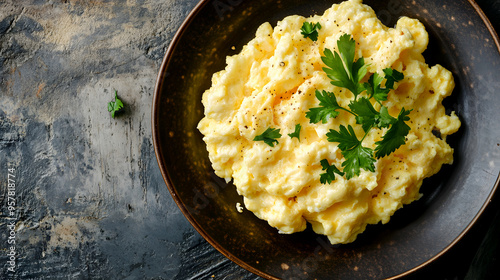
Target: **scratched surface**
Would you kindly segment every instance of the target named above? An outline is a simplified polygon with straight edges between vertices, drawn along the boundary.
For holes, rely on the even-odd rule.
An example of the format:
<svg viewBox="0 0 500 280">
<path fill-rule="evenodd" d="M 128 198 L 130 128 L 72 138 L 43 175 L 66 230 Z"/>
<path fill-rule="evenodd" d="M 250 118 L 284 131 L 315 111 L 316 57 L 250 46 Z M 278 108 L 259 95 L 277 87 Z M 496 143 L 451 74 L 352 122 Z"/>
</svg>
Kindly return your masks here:
<svg viewBox="0 0 500 280">
<path fill-rule="evenodd" d="M 151 136 L 151 103 L 157 72 L 166 49 L 175 32 L 189 12 L 196 4 L 197 0 L 14 0 L 0 1 L 0 279 L 258 279 L 221 255 L 196 233 L 176 206 L 166 188 L 156 162 Z M 490 274 L 495 264 L 498 268 L 498 237 L 499 227 L 498 222 L 490 230 L 469 271 L 469 279 Z M 126 105 L 126 110 L 113 120 L 107 110 L 107 103 L 113 100 L 115 90 Z M 500 16 L 500 1 L 478 0 L 497 27 Z M 215 8 L 229 8 L 234 1 L 215 0 L 214 17 L 222 11 Z M 10 251 L 15 251 L 15 272 L 10 271 Z M 13 201 L 15 205 L 9 211 L 8 203 Z"/>
<path fill-rule="evenodd" d="M 167 47 L 176 30 L 197 1 L 150 1 L 146 0 L 112 1 L 0 1 L 0 168 L 2 209 L 0 227 L 0 275 L 23 279 L 207 279 L 221 269 L 230 278 L 248 274 L 214 251 L 193 229 L 179 211 L 166 189 L 157 165 L 152 144 L 150 110 L 156 75 Z M 12 217 L 15 222 L 16 273 L 7 271 L 9 225 Z M 10 216 L 6 206 L 8 195 L 6 183 L 8 168 L 14 168 L 16 209 L 14 216 Z M 113 100 L 115 89 L 126 105 L 126 111 L 113 120 L 109 115 L 106 104 Z"/>
</svg>

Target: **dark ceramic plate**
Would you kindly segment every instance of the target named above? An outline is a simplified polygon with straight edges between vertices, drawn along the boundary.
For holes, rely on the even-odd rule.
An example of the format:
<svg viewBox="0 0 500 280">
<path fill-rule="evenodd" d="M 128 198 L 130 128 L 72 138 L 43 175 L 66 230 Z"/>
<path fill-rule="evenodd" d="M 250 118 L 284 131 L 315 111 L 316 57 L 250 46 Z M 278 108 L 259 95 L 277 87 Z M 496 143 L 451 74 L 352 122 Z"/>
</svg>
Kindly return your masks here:
<svg viewBox="0 0 500 280">
<path fill-rule="evenodd" d="M 424 55 L 430 65 L 441 64 L 454 73 L 456 86 L 453 96 L 445 100 L 446 107 L 457 112 L 463 123 L 460 132 L 448 138 L 450 145 L 455 148 L 455 164 L 444 167 L 439 174 L 425 181 L 422 188 L 423 198 L 399 211 L 387 225 L 371 225 L 352 245 L 330 246 L 326 238 L 316 235 L 309 229 L 304 232 L 291 235 L 282 235 L 247 211 L 240 214 L 235 210 L 235 204 L 242 201 L 231 184 L 227 184 L 213 174 L 204 143 L 196 127 L 203 114 L 201 95 L 210 86 L 212 74 L 225 68 L 225 56 L 237 53 L 253 36 L 258 26 L 267 20 L 274 26 L 276 21 L 292 14 L 306 15 L 321 14 L 336 0 L 294 0 L 270 1 L 214 0 L 200 2 L 182 25 L 165 56 L 157 81 L 152 114 L 154 144 L 159 165 L 166 183 L 174 199 L 187 218 L 206 240 L 230 259 L 251 272 L 269 279 L 374 279 L 409 276 L 430 265 L 465 237 L 488 208 L 498 185 L 500 162 L 500 60 L 498 39 L 490 24 L 474 2 L 465 0 L 379 0 L 366 0 L 386 25 L 393 26 L 401 15 L 417 18 L 423 22 L 430 35 L 430 44 Z"/>
</svg>

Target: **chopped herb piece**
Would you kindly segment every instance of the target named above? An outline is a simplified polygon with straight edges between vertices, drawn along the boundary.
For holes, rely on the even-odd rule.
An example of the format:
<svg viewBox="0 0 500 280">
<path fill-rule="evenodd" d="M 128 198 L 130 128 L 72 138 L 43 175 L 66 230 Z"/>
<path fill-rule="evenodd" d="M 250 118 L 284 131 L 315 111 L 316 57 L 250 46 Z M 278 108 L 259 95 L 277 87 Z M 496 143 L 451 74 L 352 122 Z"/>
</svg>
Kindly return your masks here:
<svg viewBox="0 0 500 280">
<path fill-rule="evenodd" d="M 288 134 L 291 138 L 297 138 L 300 142 L 300 136 L 301 126 L 300 124 L 296 124 L 295 129 L 296 130 L 292 133 Z"/>
<path fill-rule="evenodd" d="M 334 164 L 330 165 L 327 159 L 324 159 L 320 161 L 320 162 L 322 166 L 322 170 L 326 170 L 326 172 L 321 174 L 320 175 L 320 182 L 323 184 L 330 183 L 335 180 L 335 173 L 340 174 L 338 175 L 342 176 L 345 174 L 339 170 Z"/>
<path fill-rule="evenodd" d="M 387 108 L 382 105 L 380 111 L 376 111 L 370 101 L 367 98 L 363 97 L 357 100 L 350 103 L 349 106 L 352 112 L 356 117 L 357 123 L 362 125 L 364 131 L 367 132 L 374 127 L 381 128 L 388 127 L 394 123 L 397 120 L 389 114 Z"/>
<path fill-rule="evenodd" d="M 394 83 L 397 82 L 398 82 L 404 79 L 404 74 L 394 69 L 388 68 L 387 68 L 382 71 L 386 74 L 385 75 L 386 80 L 385 87 L 390 89 L 394 89 Z"/>
<path fill-rule="evenodd" d="M 124 106 L 123 102 L 119 99 L 117 95 L 117 91 L 115 89 L 115 101 L 112 101 L 108 103 L 108 111 L 112 113 L 111 114 L 112 118 L 114 118 L 116 113 L 120 112 L 123 108 Z"/>
<path fill-rule="evenodd" d="M 263 141 L 270 146 L 273 147 L 274 147 L 275 142 L 276 144 L 280 143 L 275 139 L 279 139 L 282 135 L 280 133 L 280 129 L 277 129 L 269 128 L 260 135 L 256 136 L 253 140 L 254 141 Z"/>
<path fill-rule="evenodd" d="M 301 28 L 301 33 L 304 37 L 305 38 L 309 38 L 313 41 L 317 41 L 318 37 L 318 30 L 322 29 L 321 28 L 321 26 L 319 22 L 318 23 L 314 23 L 304 22 Z"/>
</svg>

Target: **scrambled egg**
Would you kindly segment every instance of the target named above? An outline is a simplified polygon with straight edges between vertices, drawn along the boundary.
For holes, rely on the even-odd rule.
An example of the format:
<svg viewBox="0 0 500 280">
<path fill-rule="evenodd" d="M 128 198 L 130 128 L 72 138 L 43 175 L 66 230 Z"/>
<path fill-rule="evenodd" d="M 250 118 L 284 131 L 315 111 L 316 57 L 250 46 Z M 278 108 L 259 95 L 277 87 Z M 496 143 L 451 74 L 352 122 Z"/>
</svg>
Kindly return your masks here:
<svg viewBox="0 0 500 280">
<path fill-rule="evenodd" d="M 326 235 L 332 244 L 353 242 L 368 224 L 387 223 L 397 209 L 420 198 L 419 189 L 424 179 L 438 172 L 442 165 L 453 163 L 453 150 L 446 142 L 446 136 L 459 130 L 460 122 L 455 113 L 446 114 L 441 101 L 452 93 L 454 86 L 452 74 L 440 65 L 428 67 L 422 55 L 428 44 L 428 35 L 422 23 L 415 19 L 401 17 L 394 28 L 388 28 L 381 23 L 372 9 L 360 0 L 350 0 L 332 6 L 322 14 L 309 17 L 295 16 L 286 17 L 273 28 L 269 23 L 262 24 L 256 32 L 256 36 L 236 55 L 228 57 L 226 69 L 213 75 L 211 88 L 203 94 L 202 101 L 206 114 L 197 127 L 204 136 L 211 162 L 216 174 L 228 181 L 233 180 L 239 194 L 243 196 L 245 207 L 283 233 L 288 234 L 305 230 L 308 221 L 316 233 Z M 338 130 L 339 125 L 352 125 L 359 137 L 363 132 L 351 114 L 343 113 L 325 123 L 311 124 L 304 114 L 312 107 L 319 107 L 315 94 L 316 89 L 334 92 L 340 105 L 347 108 L 353 93 L 332 85 L 322 69 L 324 65 L 320 58 L 327 47 L 335 52 L 337 39 L 347 32 L 356 42 L 356 59 L 363 56 L 368 66 L 368 76 L 389 67 L 403 73 L 405 79 L 395 84 L 384 104 L 392 116 L 397 116 L 402 107 L 412 110 L 408 124 L 411 128 L 406 143 L 390 155 L 377 160 L 374 172 L 362 170 L 360 175 L 349 180 L 339 176 L 329 184 L 320 184 L 321 160 L 325 159 L 339 167 L 344 160 L 336 143 L 328 142 L 325 134 L 331 129 Z M 280 128 L 282 136 L 274 147 L 253 139 L 270 127 Z M 304 38 L 300 30 L 304 21 L 321 23 L 317 42 Z M 373 128 L 363 142 L 363 146 L 373 148 L 384 132 Z M 300 140 L 286 135 L 294 132 L 296 123 L 302 125 Z"/>
</svg>

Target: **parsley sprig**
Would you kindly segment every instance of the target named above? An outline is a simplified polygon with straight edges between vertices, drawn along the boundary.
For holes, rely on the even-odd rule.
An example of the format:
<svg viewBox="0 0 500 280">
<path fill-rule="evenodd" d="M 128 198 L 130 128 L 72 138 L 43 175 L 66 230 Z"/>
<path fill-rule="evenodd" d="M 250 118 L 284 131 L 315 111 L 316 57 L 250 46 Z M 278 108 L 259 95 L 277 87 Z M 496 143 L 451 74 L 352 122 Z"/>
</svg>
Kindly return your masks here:
<svg viewBox="0 0 500 280">
<path fill-rule="evenodd" d="M 373 172 L 375 171 L 375 162 L 379 158 L 389 155 L 405 143 L 410 129 L 406 122 L 410 120 L 409 115 L 412 110 L 407 110 L 403 107 L 397 117 L 391 116 L 387 108 L 382 103 L 387 100 L 389 92 L 394 89 L 394 84 L 404 79 L 404 74 L 390 68 L 383 69 L 384 75 L 373 73 L 366 82 L 362 82 L 368 72 L 363 56 L 355 61 L 355 40 L 348 34 L 343 34 L 337 41 L 337 51 L 333 52 L 326 48 L 321 59 L 326 66 L 323 70 L 334 85 L 348 90 L 354 95 L 347 108 L 338 104 L 335 94 L 324 90 L 316 90 L 315 95 L 319 102 L 319 107 L 310 108 L 306 115 L 310 122 L 314 124 L 320 122 L 327 123 L 330 118 L 336 118 L 342 110 L 353 115 L 357 124 L 362 126 L 364 134 L 360 139 L 351 125 L 340 125 L 338 130 L 331 129 L 326 134 L 328 142 L 336 142 L 344 159 L 341 170 L 326 159 L 320 161 L 324 173 L 320 174 L 320 180 L 322 184 L 330 183 L 335 180 L 335 174 L 345 176 L 348 180 L 359 175 L 362 169 Z M 277 139 L 281 138 L 280 129 L 268 127 L 262 134 L 255 137 L 253 141 L 263 141 L 271 147 L 279 143 Z M 386 129 L 381 141 L 376 141 L 374 149 L 362 145 L 364 140 L 372 129 Z M 316 41 L 318 36 L 317 30 L 321 29 L 321 25 L 305 22 L 301 30 L 304 37 Z M 296 124 L 294 133 L 289 133 L 288 137 L 300 139 L 301 124 Z"/>
<path fill-rule="evenodd" d="M 318 29 L 319 31 L 322 27 L 320 23 L 316 23 L 304 22 L 301 28 L 301 33 L 304 37 L 305 38 L 309 38 L 313 41 L 317 41 L 318 37 Z"/>
<path fill-rule="evenodd" d="M 350 179 L 359 175 L 362 169 L 374 172 L 376 159 L 389 155 L 405 143 L 410 128 L 406 123 L 409 119 L 410 110 L 402 108 L 397 118 L 391 116 L 382 102 L 386 101 L 389 92 L 394 89 L 394 83 L 404 79 L 404 75 L 396 70 L 389 68 L 383 69 L 384 75 L 374 73 L 369 77 L 367 82 L 361 82 L 366 75 L 368 65 L 364 63 L 364 57 L 355 60 L 355 40 L 348 34 L 343 34 L 337 41 L 338 52 L 333 52 L 328 49 L 324 49 L 324 54 L 321 58 L 326 66 L 323 70 L 335 86 L 348 89 L 354 96 L 346 109 L 339 105 L 333 92 L 316 90 L 316 97 L 319 101 L 319 107 L 312 108 L 305 114 L 311 123 L 326 123 L 331 118 L 336 118 L 342 110 L 354 116 L 357 124 L 361 125 L 364 133 L 360 140 L 351 125 L 346 126 L 340 125 L 338 130 L 330 129 L 326 135 L 329 142 L 336 142 L 345 160 L 342 164 L 343 171 L 329 165 L 328 161 L 325 159 L 320 162 L 325 173 L 320 174 L 321 183 L 329 183 L 334 180 L 336 173 Z M 380 141 L 375 142 L 375 150 L 362 145 L 364 139 L 373 128 L 381 129 L 386 128 L 386 132 Z M 379 104 L 380 110 L 376 109 L 370 99 Z"/>
</svg>

